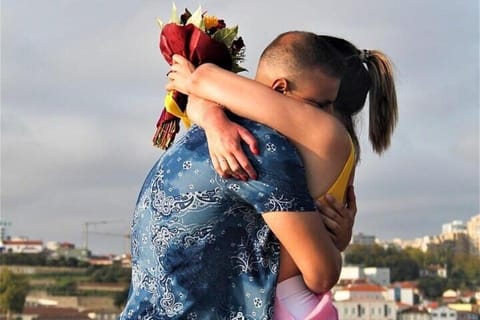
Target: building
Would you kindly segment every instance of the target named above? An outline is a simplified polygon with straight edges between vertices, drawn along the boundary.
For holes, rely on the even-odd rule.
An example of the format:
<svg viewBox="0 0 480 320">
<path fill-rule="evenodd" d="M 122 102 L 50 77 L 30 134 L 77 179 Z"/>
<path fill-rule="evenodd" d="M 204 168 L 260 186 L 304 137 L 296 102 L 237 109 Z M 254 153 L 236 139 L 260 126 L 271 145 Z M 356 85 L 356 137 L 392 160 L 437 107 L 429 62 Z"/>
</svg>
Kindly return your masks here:
<svg viewBox="0 0 480 320">
<path fill-rule="evenodd" d="M 410 281 L 406 281 L 402 282 L 397 282 L 392 284 L 388 288 L 387 299 L 404 304 L 413 306 L 414 305 L 418 305 L 420 302 L 420 294 L 416 282 Z"/>
<path fill-rule="evenodd" d="M 446 290 L 442 295 L 442 302 L 445 303 L 455 303 L 460 300 L 460 292 L 458 291 L 453 290 L 449 289 L 451 290 Z"/>
<path fill-rule="evenodd" d="M 443 224 L 442 227 L 442 234 L 451 233 L 467 233 L 467 225 L 460 220 L 455 220 L 451 222 L 446 224 Z"/>
<path fill-rule="evenodd" d="M 432 318 L 430 314 L 427 309 L 416 306 L 413 306 L 399 311 L 398 314 L 397 319 L 400 320 L 431 320 Z"/>
<path fill-rule="evenodd" d="M 334 304 L 338 311 L 339 319 L 346 320 L 396 320 L 397 307 L 395 302 L 387 300 L 386 291 L 387 291 L 384 287 L 374 284 L 363 283 L 359 284 L 351 284 L 336 289 L 334 293 Z"/>
<path fill-rule="evenodd" d="M 443 305 L 435 308 L 430 309 L 429 311 L 432 317 L 430 318 L 433 320 L 457 320 L 457 311 L 451 309 L 447 306 Z"/>
<path fill-rule="evenodd" d="M 425 268 L 420 270 L 419 275 L 421 277 L 434 277 L 447 278 L 447 266 L 445 265 L 430 265 Z"/>
<path fill-rule="evenodd" d="M 467 233 L 469 237 L 470 243 L 470 253 L 476 255 L 480 255 L 480 214 L 478 214 L 470 219 L 467 223 Z"/>
<path fill-rule="evenodd" d="M 428 250 L 446 250 L 455 254 L 467 255 L 470 251 L 470 241 L 468 236 L 466 232 L 465 233 L 461 232 L 453 232 L 449 233 L 443 233 L 436 237 L 435 241 L 431 242 L 428 247 Z"/>
<path fill-rule="evenodd" d="M 364 245 L 374 245 L 376 242 L 376 237 L 372 235 L 366 235 L 362 233 L 358 233 L 360 234 L 353 235 L 351 244 Z"/>
<path fill-rule="evenodd" d="M 34 254 L 43 253 L 44 249 L 43 241 L 39 240 L 30 240 L 27 238 L 15 238 L 3 241 L 3 252 L 8 253 L 21 253 Z"/>
<path fill-rule="evenodd" d="M 370 282 L 383 286 L 388 286 L 390 283 L 390 269 L 388 268 L 387 268 L 368 267 L 363 269 L 363 271 L 365 278 L 366 279 Z"/>
<path fill-rule="evenodd" d="M 114 257 L 112 256 L 91 256 L 88 261 L 90 265 L 101 266 L 106 266 L 113 265 L 114 261 Z"/>
<path fill-rule="evenodd" d="M 479 310 L 479 305 L 475 304 L 467 303 L 455 303 L 451 304 L 446 305 L 451 309 L 457 311 L 458 318 L 472 319 L 473 318 L 476 320 L 480 317 Z M 477 315 L 477 318 L 474 318 L 473 315 Z"/>
<path fill-rule="evenodd" d="M 91 320 L 86 313 L 79 312 L 76 308 L 66 308 L 46 306 L 34 306 L 32 307 L 25 307 L 22 314 L 15 314 L 15 319 L 32 320 L 40 319 L 49 320 Z"/>
<path fill-rule="evenodd" d="M 368 267 L 366 268 L 358 266 L 344 266 L 342 268 L 339 280 L 340 282 L 347 283 L 358 282 L 358 280 L 365 280 L 369 282 L 384 286 L 388 286 L 390 283 L 390 269 L 386 268 Z"/>
<path fill-rule="evenodd" d="M 423 252 L 427 252 L 430 244 L 435 242 L 435 237 L 431 236 L 423 236 L 423 237 L 412 239 L 414 240 L 405 240 L 399 239 L 397 238 L 392 240 L 392 243 L 397 247 L 403 249 L 409 248 L 413 248 L 421 250 Z"/>
</svg>

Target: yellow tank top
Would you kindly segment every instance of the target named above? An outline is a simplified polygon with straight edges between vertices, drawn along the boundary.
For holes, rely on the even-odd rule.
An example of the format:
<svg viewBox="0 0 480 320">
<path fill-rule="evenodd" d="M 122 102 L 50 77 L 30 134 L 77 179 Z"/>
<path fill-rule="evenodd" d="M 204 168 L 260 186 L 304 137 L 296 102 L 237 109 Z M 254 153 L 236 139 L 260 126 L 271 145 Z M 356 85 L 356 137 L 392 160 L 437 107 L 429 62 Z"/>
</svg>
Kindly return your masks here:
<svg viewBox="0 0 480 320">
<path fill-rule="evenodd" d="M 346 202 L 345 201 L 346 190 L 349 183 L 351 175 L 353 171 L 355 164 L 355 148 L 352 140 L 349 135 L 351 146 L 350 153 L 346 162 L 341 172 L 334 183 L 329 189 L 327 193 L 335 197 L 336 200 L 342 203 Z M 324 195 L 317 197 L 320 200 L 324 200 Z"/>
</svg>

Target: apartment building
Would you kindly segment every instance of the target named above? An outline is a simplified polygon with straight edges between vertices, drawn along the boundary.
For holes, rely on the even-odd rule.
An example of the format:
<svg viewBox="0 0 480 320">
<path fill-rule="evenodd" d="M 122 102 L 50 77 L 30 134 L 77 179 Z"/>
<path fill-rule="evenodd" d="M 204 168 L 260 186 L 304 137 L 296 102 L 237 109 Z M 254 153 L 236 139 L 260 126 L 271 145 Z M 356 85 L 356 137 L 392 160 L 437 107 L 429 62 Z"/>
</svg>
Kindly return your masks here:
<svg viewBox="0 0 480 320">
<path fill-rule="evenodd" d="M 365 283 L 361 283 L 357 284 L 351 284 L 336 289 L 334 293 L 334 303 L 338 311 L 339 319 L 346 320 L 396 320 L 397 307 L 395 302 L 387 299 L 387 290 L 383 287 L 375 284 Z"/>
<path fill-rule="evenodd" d="M 467 233 L 469 237 L 470 243 L 470 253 L 476 255 L 480 255 L 480 214 L 477 215 L 472 217 L 467 223 Z"/>
<path fill-rule="evenodd" d="M 15 238 L 11 239 L 2 241 L 2 252 L 9 253 L 28 253 L 32 254 L 36 253 L 40 253 L 44 251 L 43 241 L 39 240 L 30 240 L 26 238 Z"/>
</svg>

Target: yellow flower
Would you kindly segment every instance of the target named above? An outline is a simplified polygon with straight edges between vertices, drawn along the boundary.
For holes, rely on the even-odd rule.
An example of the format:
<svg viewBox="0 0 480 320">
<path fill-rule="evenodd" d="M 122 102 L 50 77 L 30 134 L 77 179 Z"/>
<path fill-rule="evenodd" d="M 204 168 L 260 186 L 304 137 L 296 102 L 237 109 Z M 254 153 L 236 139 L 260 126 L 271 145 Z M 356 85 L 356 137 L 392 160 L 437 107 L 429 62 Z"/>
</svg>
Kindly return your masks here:
<svg viewBox="0 0 480 320">
<path fill-rule="evenodd" d="M 214 16 L 209 16 L 205 15 L 203 19 L 204 19 L 205 29 L 208 30 L 211 28 L 217 27 L 218 25 L 218 18 Z"/>
</svg>

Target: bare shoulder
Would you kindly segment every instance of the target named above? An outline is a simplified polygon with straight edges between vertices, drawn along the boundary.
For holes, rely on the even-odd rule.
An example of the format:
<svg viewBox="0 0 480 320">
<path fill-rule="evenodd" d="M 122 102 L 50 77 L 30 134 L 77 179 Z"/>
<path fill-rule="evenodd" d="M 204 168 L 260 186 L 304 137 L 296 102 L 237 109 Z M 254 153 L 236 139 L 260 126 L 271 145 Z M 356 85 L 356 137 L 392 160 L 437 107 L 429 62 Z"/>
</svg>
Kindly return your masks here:
<svg viewBox="0 0 480 320">
<path fill-rule="evenodd" d="M 322 114 L 322 121 L 318 123 L 316 130 L 312 134 L 310 139 L 313 147 L 314 145 L 314 150 L 319 153 L 319 156 L 323 157 L 328 155 L 328 158 L 335 162 L 342 159 L 346 159 L 350 151 L 350 140 L 348 132 L 344 125 L 336 118 L 329 114 Z"/>
<path fill-rule="evenodd" d="M 331 116 L 325 117 L 325 113 L 315 127 L 310 126 L 309 135 L 305 135 L 306 138 L 304 143 L 297 145 L 302 155 L 307 173 L 307 179 L 311 196 L 316 198 L 324 194 L 337 178 L 344 166 L 348 158 L 351 147 L 350 139 L 346 128 L 335 118 Z"/>
</svg>

